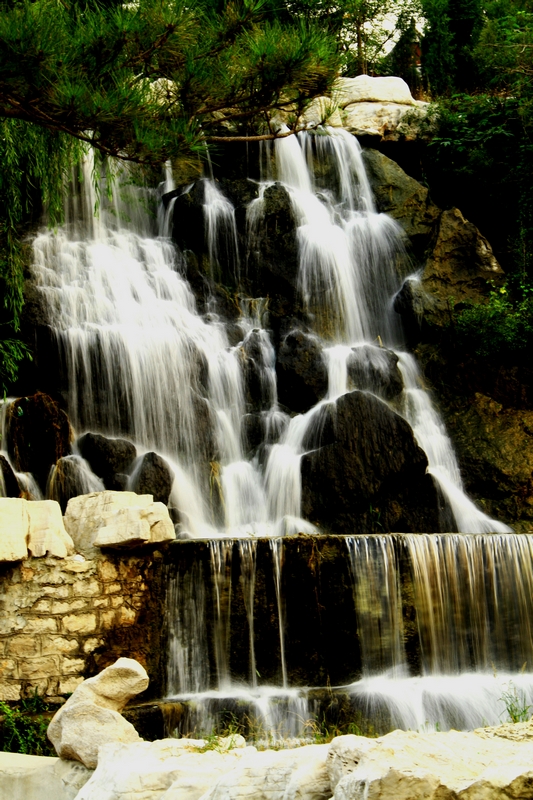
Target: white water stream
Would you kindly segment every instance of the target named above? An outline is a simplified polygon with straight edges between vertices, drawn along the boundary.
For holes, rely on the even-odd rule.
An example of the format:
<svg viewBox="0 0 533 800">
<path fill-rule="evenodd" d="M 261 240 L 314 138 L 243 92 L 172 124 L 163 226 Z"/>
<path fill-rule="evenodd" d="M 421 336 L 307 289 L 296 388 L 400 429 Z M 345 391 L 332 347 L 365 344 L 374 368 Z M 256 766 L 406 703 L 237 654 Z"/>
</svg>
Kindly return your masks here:
<svg viewBox="0 0 533 800">
<path fill-rule="evenodd" d="M 178 609 L 171 634 L 169 683 L 173 694 L 209 701 L 204 619 L 208 602 L 203 581 L 215 581 L 215 650 L 219 696 L 249 694 L 266 726 L 284 696 L 284 719 L 300 720 L 299 724 L 275 721 L 268 727 L 294 736 L 309 710 L 300 690 L 290 689 L 284 653 L 284 621 L 281 583 L 283 535 L 315 530 L 301 515 L 300 463 L 307 434 L 319 423 L 321 408 L 355 387 L 348 381 L 347 361 L 357 347 L 372 370 L 388 369 L 382 345 L 397 352 L 404 385 L 401 410 L 428 457 L 429 467 L 451 509 L 457 530 L 467 534 L 504 533 L 510 529 L 483 514 L 464 493 L 459 468 L 443 424 L 422 385 L 414 358 L 402 350 L 402 333 L 391 303 L 401 284 L 396 267 L 404 252 L 400 227 L 386 215 L 376 213 L 358 141 L 344 131 L 330 131 L 330 135 L 291 137 L 275 142 L 275 167 L 270 163 L 257 198 L 248 208 L 248 227 L 251 235 L 262 215 L 264 190 L 275 178 L 288 189 L 298 225 L 299 289 L 316 335 L 321 338 L 330 381 L 326 398 L 308 412 L 291 418 L 278 407 L 274 352 L 259 301 L 241 303 L 241 342 L 231 347 L 225 323 L 216 313 L 201 317 L 185 275 L 182 258 L 168 238 L 171 208 L 159 213 L 159 237 L 153 234 L 154 220 L 147 211 L 155 199 L 149 192 L 141 192 L 143 203 L 125 202 L 119 181 L 107 202 L 103 191 L 99 216 L 93 214 L 96 200 L 88 162 L 80 189 L 70 201 L 66 225 L 56 231 L 43 231 L 34 241 L 34 275 L 47 306 L 67 374 L 69 415 L 78 435 L 88 430 L 131 438 L 141 452 L 154 449 L 168 461 L 176 475 L 170 503 L 180 511 L 180 536 L 211 539 L 211 577 L 197 568 L 183 584 L 171 587 L 169 602 Z M 391 544 L 382 536 L 379 568 L 374 554 L 373 588 L 361 588 L 357 577 L 370 559 L 368 542 L 350 544 L 356 605 L 370 592 L 372 607 L 382 610 L 364 622 L 363 662 L 369 671 L 352 692 L 382 698 L 391 708 L 400 697 L 431 696 L 428 681 L 437 681 L 448 699 L 457 691 L 457 672 L 491 669 L 488 650 L 481 648 L 478 659 L 434 660 L 431 637 L 423 645 L 428 670 L 419 678 L 405 678 L 397 570 L 392 568 Z M 255 549 L 241 549 L 242 578 L 246 585 L 250 666 L 250 690 L 232 686 L 228 654 L 231 584 L 231 539 L 247 539 L 270 535 L 276 572 L 282 683 L 279 689 L 258 686 L 254 647 L 253 603 L 255 580 Z M 204 180 L 204 207 L 206 239 L 213 270 L 223 260 L 237 277 L 241 268 L 234 211 L 213 180 Z M 264 408 L 265 460 L 247 457 L 244 446 L 245 391 L 242 353 L 254 339 Z M 400 724 L 417 728 L 433 718 L 421 700 L 411 700 Z M 312 164 L 331 166 L 334 186 L 324 187 Z M 427 621 L 437 637 L 448 636 L 447 622 Z M 428 540 L 414 536 L 409 545 L 411 555 Z M 174 188 L 168 173 L 163 191 Z M 460 540 L 453 540 L 454 553 L 460 551 Z"/>
</svg>

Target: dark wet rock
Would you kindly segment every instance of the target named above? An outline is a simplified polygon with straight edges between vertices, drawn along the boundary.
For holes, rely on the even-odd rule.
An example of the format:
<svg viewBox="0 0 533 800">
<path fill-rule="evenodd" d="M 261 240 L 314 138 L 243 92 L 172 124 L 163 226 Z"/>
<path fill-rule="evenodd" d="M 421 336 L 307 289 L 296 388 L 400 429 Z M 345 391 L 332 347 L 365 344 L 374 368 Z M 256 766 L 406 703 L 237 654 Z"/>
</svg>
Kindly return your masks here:
<svg viewBox="0 0 533 800">
<path fill-rule="evenodd" d="M 94 433 L 88 433 L 77 439 L 77 446 L 81 455 L 90 465 L 93 472 L 103 480 L 107 489 L 121 490 L 123 487 L 120 479 L 115 479 L 117 473 L 128 473 L 137 454 L 135 446 L 129 440 L 117 438 L 110 438 Z"/>
<path fill-rule="evenodd" d="M 253 454 L 262 444 L 264 440 L 264 427 L 261 414 L 246 414 L 243 419 L 243 427 L 246 446 L 246 449 L 249 455 Z"/>
<path fill-rule="evenodd" d="M 104 486 L 97 476 L 91 472 L 88 463 L 78 456 L 70 455 L 59 459 L 51 472 L 46 494 L 50 499 L 58 501 L 64 514 L 69 500 L 74 497 L 92 492 L 104 490 Z"/>
<path fill-rule="evenodd" d="M 403 390 L 403 381 L 398 366 L 398 356 L 392 351 L 385 348 L 380 348 L 367 344 L 360 347 L 352 347 L 352 353 L 347 360 L 348 378 L 357 389 L 370 391 L 390 401 L 400 395 Z"/>
<path fill-rule="evenodd" d="M 325 423 L 322 447 L 302 456 L 302 508 L 304 516 L 334 532 L 346 535 L 369 532 L 418 532 L 439 530 L 439 501 L 431 476 L 426 475 L 427 458 L 416 442 L 410 425 L 379 399 L 367 393 L 354 391 L 338 399 L 332 421 Z"/>
<path fill-rule="evenodd" d="M 9 407 L 6 414 L 7 432 L 7 450 L 16 471 L 32 473 L 42 490 L 45 489 L 50 469 L 59 458 L 70 454 L 73 435 L 68 417 L 56 401 L 46 394 L 39 392 L 33 395 L 17 399 Z"/>
<path fill-rule="evenodd" d="M 398 221 L 409 238 L 416 257 L 422 257 L 427 247 L 435 225 L 440 217 L 441 210 L 431 202 L 428 189 L 404 172 L 396 162 L 376 150 L 364 148 L 363 155 L 368 177 L 374 194 L 377 208 L 381 212 L 386 213 Z"/>
<path fill-rule="evenodd" d="M 274 352 L 267 333 L 259 329 L 253 329 L 245 338 L 240 349 L 243 365 L 243 372 L 246 401 L 250 409 L 256 411 L 267 410 L 272 404 L 275 391 L 275 377 L 273 369 Z"/>
<path fill-rule="evenodd" d="M 304 412 L 313 406 L 326 394 L 328 381 L 326 366 L 322 356 L 322 348 L 318 338 L 299 330 L 289 332 L 283 341 L 279 350 L 276 363 L 279 402 L 296 412 Z"/>
<path fill-rule="evenodd" d="M 8 460 L 2 455 L 0 455 L 0 472 L 3 479 L 3 486 L 5 491 L 4 495 L 0 491 L 0 496 L 18 498 L 21 494 L 21 489 L 19 485 L 14 472 Z"/>
<path fill-rule="evenodd" d="M 174 478 L 174 474 L 166 461 L 155 452 L 149 452 L 143 456 L 140 465 L 136 468 L 131 480 L 131 489 L 138 494 L 149 494 L 153 496 L 154 502 L 161 502 L 167 505 Z"/>
</svg>

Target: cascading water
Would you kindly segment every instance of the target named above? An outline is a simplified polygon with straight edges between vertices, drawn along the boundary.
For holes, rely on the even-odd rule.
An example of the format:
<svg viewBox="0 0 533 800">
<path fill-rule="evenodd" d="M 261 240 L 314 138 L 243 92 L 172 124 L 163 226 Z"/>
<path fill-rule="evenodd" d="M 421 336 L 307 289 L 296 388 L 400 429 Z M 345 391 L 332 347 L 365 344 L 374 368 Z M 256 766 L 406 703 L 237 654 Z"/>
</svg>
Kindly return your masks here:
<svg viewBox="0 0 533 800">
<path fill-rule="evenodd" d="M 168 240 L 172 204 L 159 214 L 160 238 L 152 236 L 150 218 L 137 202 L 134 215 L 114 185 L 109 202 L 102 191 L 99 216 L 95 218 L 90 162 L 80 192 L 70 201 L 66 227 L 41 233 L 34 241 L 34 274 L 48 310 L 68 380 L 68 413 L 78 435 L 87 430 L 134 439 L 140 453 L 153 448 L 166 458 L 175 474 L 170 504 L 179 511 L 181 538 L 210 538 L 210 567 L 194 567 L 169 585 L 169 695 L 194 699 L 202 714 L 189 722 L 192 731 L 209 728 L 221 696 L 247 700 L 268 731 L 295 736 L 310 710 L 304 691 L 288 688 L 290 676 L 286 661 L 281 535 L 317 532 L 301 515 L 300 460 L 320 434 L 324 409 L 353 389 L 373 390 L 372 382 L 388 371 L 385 347 L 396 352 L 405 388 L 395 407 L 410 423 L 448 506 L 456 529 L 468 534 L 505 533 L 509 528 L 488 518 L 465 496 L 456 459 L 442 423 L 423 389 L 414 359 L 402 350 L 402 332 L 391 305 L 400 285 L 396 264 L 404 257 L 401 229 L 390 217 L 376 213 L 358 141 L 344 131 L 279 139 L 262 160 L 265 178 L 247 212 L 248 240 L 254 241 L 263 216 L 265 192 L 277 179 L 289 193 L 296 222 L 299 257 L 298 287 L 309 324 L 321 346 L 329 385 L 324 398 L 306 413 L 290 416 L 278 404 L 274 347 L 266 325 L 264 300 L 242 300 L 236 345 L 211 298 L 205 318 L 198 314 L 193 293 L 185 278 L 185 259 Z M 493 554 L 493 562 L 469 555 L 466 539 L 412 535 L 398 541 L 388 536 L 347 539 L 362 658 L 362 679 L 349 690 L 370 708 L 378 680 L 380 703 L 392 709 L 411 680 L 427 694 L 430 679 L 441 687 L 446 679 L 456 692 L 457 672 L 489 670 L 493 653 L 487 643 L 496 623 L 494 609 L 468 621 L 477 630 L 468 659 L 462 649 L 456 660 L 439 655 L 438 641 L 460 642 L 460 629 L 449 635 L 448 624 L 483 596 L 486 609 L 490 593 L 486 586 L 460 602 L 452 614 L 444 595 L 458 591 L 459 583 L 438 584 L 443 594 L 434 596 L 427 570 L 443 570 L 443 578 L 459 560 L 462 578 L 476 584 L 489 568 L 497 575 L 496 548 L 514 565 L 517 555 L 503 544 L 517 537 L 475 537 L 476 546 Z M 233 684 L 228 653 L 232 596 L 232 539 L 270 536 L 279 632 L 279 688 L 261 686 L 255 651 L 254 599 L 256 567 L 255 542 L 242 541 L 239 561 L 246 605 L 249 689 Z M 233 207 L 213 180 L 202 180 L 205 233 L 210 271 L 224 263 L 237 280 L 243 263 Z M 398 559 L 400 551 L 413 566 L 423 677 L 408 678 L 402 639 L 402 600 Z M 245 368 L 253 361 L 259 387 L 263 444 L 251 457 L 246 450 Z M 404 726 L 417 727 L 436 717 L 411 690 L 411 712 L 390 714 Z M 212 613 L 214 643 L 207 640 L 205 620 Z M 217 676 L 213 686 L 207 664 L 212 650 Z M 325 166 L 332 186 L 324 186 L 316 165 Z M 521 667 L 516 660 L 502 663 L 501 669 L 513 672 Z M 204 584 L 214 586 L 212 611 Z M 163 191 L 174 188 L 169 173 Z M 358 378 L 348 371 L 355 358 Z M 144 191 L 145 205 L 154 199 Z"/>
</svg>

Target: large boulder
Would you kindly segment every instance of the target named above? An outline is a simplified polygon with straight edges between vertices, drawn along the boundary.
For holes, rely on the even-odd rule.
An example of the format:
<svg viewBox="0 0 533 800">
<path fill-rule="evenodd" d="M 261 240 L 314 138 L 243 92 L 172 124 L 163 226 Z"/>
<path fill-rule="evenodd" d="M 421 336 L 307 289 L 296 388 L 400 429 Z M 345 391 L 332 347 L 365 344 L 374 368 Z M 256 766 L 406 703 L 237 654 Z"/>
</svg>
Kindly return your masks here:
<svg viewBox="0 0 533 800">
<path fill-rule="evenodd" d="M 29 553 L 37 558 L 48 555 L 64 558 L 74 552 L 73 541 L 65 529 L 59 504 L 53 500 L 39 501 L 28 501 L 23 498 L 0 498 L 0 561 L 18 561 L 27 557 Z"/>
<path fill-rule="evenodd" d="M 167 462 L 155 452 L 150 452 L 143 455 L 133 473 L 131 483 L 131 489 L 139 495 L 152 495 L 155 502 L 159 503 L 168 504 L 174 478 L 174 474 Z"/>
<path fill-rule="evenodd" d="M 366 392 L 355 391 L 344 395 L 334 404 L 326 405 L 322 412 L 327 419 L 318 420 L 316 427 L 320 429 L 320 442 L 308 444 L 317 447 L 302 457 L 302 509 L 304 517 L 336 533 L 347 535 L 370 532 L 419 532 L 440 530 L 438 497 L 431 476 L 426 473 L 428 459 L 416 442 L 410 425 L 378 398 Z"/>
<path fill-rule="evenodd" d="M 47 735 L 61 758 L 79 761 L 92 770 L 97 767 L 98 759 L 98 751 L 101 746 L 109 742 L 122 742 L 131 743 L 140 741 L 140 737 L 132 725 L 123 718 L 120 712 L 131 698 L 144 691 L 148 686 L 149 681 L 147 673 L 137 661 L 127 658 L 120 658 L 111 666 L 106 668 L 98 675 L 85 681 L 77 687 L 72 695 L 56 714 L 49 725 Z"/>
<path fill-rule="evenodd" d="M 72 498 L 68 503 L 64 519 L 66 528 L 72 537 L 78 550 L 84 554 L 95 556 L 95 546 L 108 547 L 128 547 L 171 540 L 175 539 L 175 529 L 165 505 L 161 503 L 154 503 L 152 495 L 138 495 L 133 492 L 117 492 L 105 491 Z"/>
<path fill-rule="evenodd" d="M 399 731 L 371 741 L 358 736 L 342 736 L 333 740 L 328 755 L 328 768 L 333 800 L 438 800 L 506 800 L 510 798 L 530 798 L 533 781 L 533 741 L 511 742 L 501 738 L 484 739 L 474 733 L 453 732 L 429 734 Z"/>
<path fill-rule="evenodd" d="M 333 86 L 332 96 L 339 107 L 344 108 L 352 103 L 369 102 L 392 103 L 410 106 L 417 106 L 418 102 L 413 99 L 408 84 L 402 79 L 398 77 L 373 77 L 366 75 L 360 75 L 355 77 L 345 77 L 337 79 Z"/>
<path fill-rule="evenodd" d="M 7 447 L 10 458 L 17 472 L 31 472 L 44 492 L 50 470 L 58 459 L 71 453 L 72 431 L 68 418 L 57 402 L 47 395 L 39 392 L 34 395 L 17 399 L 9 405 L 6 414 L 6 429 Z"/>
<path fill-rule="evenodd" d="M 95 475 L 102 479 L 107 489 L 119 490 L 125 487 L 120 477 L 129 472 L 137 454 L 135 446 L 128 440 L 120 438 L 112 438 L 89 432 L 79 438 L 76 443 L 77 448 L 80 454 L 89 464 Z"/>
<path fill-rule="evenodd" d="M 276 363 L 278 394 L 279 401 L 292 410 L 298 412 L 305 412 L 325 396 L 328 386 L 328 377 L 326 365 L 322 353 L 322 346 L 318 337 L 299 330 L 292 330 L 283 340 L 278 352 Z"/>
</svg>

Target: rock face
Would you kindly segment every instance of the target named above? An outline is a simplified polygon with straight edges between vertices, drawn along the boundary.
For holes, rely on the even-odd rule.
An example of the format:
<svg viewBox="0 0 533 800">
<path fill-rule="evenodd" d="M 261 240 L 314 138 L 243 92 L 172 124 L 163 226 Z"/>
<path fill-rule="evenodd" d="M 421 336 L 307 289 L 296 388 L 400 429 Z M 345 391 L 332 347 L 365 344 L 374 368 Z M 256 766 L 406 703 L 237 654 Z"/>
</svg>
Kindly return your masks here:
<svg viewBox="0 0 533 800">
<path fill-rule="evenodd" d="M 122 717 L 120 712 L 129 700 L 147 688 L 149 680 L 144 668 L 135 660 L 127 658 L 119 658 L 115 664 L 105 669 L 98 675 L 83 682 L 55 715 L 48 728 L 48 737 L 53 744 L 58 754 L 62 758 L 80 761 L 88 768 L 93 769 L 97 766 L 99 747 L 109 742 L 138 742 L 140 738 L 133 726 Z"/>
<path fill-rule="evenodd" d="M 165 460 L 160 456 L 154 452 L 149 452 L 143 456 L 140 464 L 135 470 L 132 480 L 132 490 L 140 495 L 152 495 L 155 502 L 164 504 L 168 504 L 170 494 L 174 478 L 174 474 Z"/>
<path fill-rule="evenodd" d="M 283 341 L 280 347 L 276 362 L 276 369 L 279 401 L 292 410 L 298 412 L 306 411 L 317 403 L 326 394 L 328 378 L 326 366 L 322 356 L 322 349 L 318 338 L 300 330 L 290 331 Z"/>
<path fill-rule="evenodd" d="M 364 148 L 363 155 L 368 177 L 375 197 L 376 205 L 379 211 L 387 214 L 400 223 L 410 241 L 416 256 L 422 259 L 428 246 L 435 226 L 439 219 L 441 212 L 431 201 L 428 189 L 405 173 L 396 162 L 374 149 Z"/>
<path fill-rule="evenodd" d="M 7 448 L 11 459 L 17 471 L 31 472 L 43 490 L 45 489 L 50 469 L 58 459 L 69 454 L 71 450 L 72 433 L 67 415 L 61 410 L 57 402 L 47 395 L 39 392 L 32 396 L 20 398 L 9 406 L 6 416 L 7 438 Z"/>
<path fill-rule="evenodd" d="M 116 492 L 106 491 L 73 498 L 68 503 L 65 518 L 65 525 L 80 552 L 94 554 L 94 546 L 118 547 L 152 543 L 175 539 L 175 532 L 166 507 L 161 503 L 154 503 L 151 495 L 138 495 L 133 492 Z"/>
<path fill-rule="evenodd" d="M 477 302 L 488 294 L 493 282 L 497 286 L 502 283 L 504 274 L 492 252 L 489 242 L 483 237 L 475 226 L 464 219 L 460 211 L 455 208 L 441 214 L 432 251 L 426 262 L 422 280 L 423 287 L 431 296 L 426 305 L 425 315 L 429 322 L 436 324 L 449 321 L 450 303 L 458 306 L 466 301 Z"/>
<path fill-rule="evenodd" d="M 334 532 L 347 535 L 376 531 L 396 532 L 439 531 L 438 499 L 430 476 L 426 475 L 427 461 L 426 456 L 416 443 L 411 429 L 407 422 L 376 397 L 364 392 L 355 391 L 341 397 L 334 406 L 327 407 L 324 413 L 330 417 L 320 421 L 321 437 L 317 449 L 302 457 L 302 507 L 304 516 Z"/>
<path fill-rule="evenodd" d="M 0 561 L 17 561 L 27 557 L 29 551 L 34 556 L 39 557 L 50 555 L 64 558 L 75 551 L 73 542 L 65 529 L 59 504 L 53 500 L 41 501 L 28 501 L 22 498 L 0 498 Z"/>
<path fill-rule="evenodd" d="M 500 738 L 484 740 L 472 733 L 451 732 L 426 735 L 410 732 L 396 731 L 375 741 L 355 736 L 339 737 L 332 742 L 328 756 L 328 770 L 334 800 L 410 800 L 422 798 L 426 800 L 502 800 L 508 798 L 524 798 L 531 797 L 533 744 L 529 742 L 508 742 Z"/>
<path fill-rule="evenodd" d="M 109 438 L 98 434 L 88 433 L 77 440 L 77 446 L 82 457 L 89 463 L 94 474 L 102 479 L 107 489 L 118 490 L 125 488 L 119 476 L 128 473 L 137 454 L 135 446 L 127 440 L 118 438 Z"/>
</svg>

